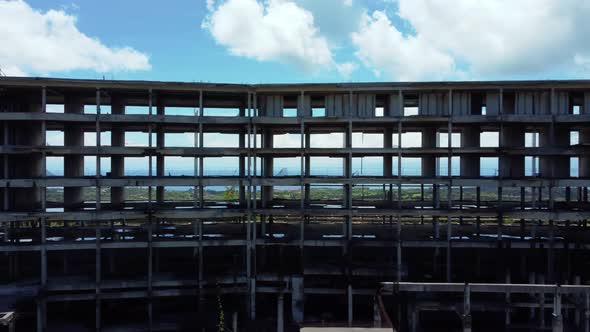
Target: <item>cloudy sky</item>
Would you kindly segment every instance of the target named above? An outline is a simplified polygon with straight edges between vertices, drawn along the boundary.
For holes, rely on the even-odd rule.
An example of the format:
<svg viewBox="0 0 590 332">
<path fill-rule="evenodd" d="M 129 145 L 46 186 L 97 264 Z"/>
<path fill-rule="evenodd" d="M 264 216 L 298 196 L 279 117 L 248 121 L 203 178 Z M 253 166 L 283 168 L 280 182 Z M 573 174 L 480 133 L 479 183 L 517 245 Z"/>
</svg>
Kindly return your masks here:
<svg viewBox="0 0 590 332">
<path fill-rule="evenodd" d="M 52 0 L 0 1 L 0 68 L 7 75 L 226 82 L 243 83 L 367 81 L 588 78 L 590 70 L 590 19 L 590 1 L 578 0 L 232 0 L 178 0 L 170 2 L 140 0 Z"/>
</svg>

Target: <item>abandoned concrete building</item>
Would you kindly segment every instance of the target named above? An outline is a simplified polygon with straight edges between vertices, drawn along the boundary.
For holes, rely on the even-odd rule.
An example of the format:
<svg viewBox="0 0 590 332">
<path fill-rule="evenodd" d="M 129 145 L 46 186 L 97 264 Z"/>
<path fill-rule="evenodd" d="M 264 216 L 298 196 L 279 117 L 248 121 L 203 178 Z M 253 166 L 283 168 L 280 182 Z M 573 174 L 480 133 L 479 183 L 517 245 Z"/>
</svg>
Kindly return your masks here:
<svg viewBox="0 0 590 332">
<path fill-rule="evenodd" d="M 0 310 L 7 313 L 0 327 L 18 331 L 167 330 L 217 331 L 222 312 L 226 330 L 253 331 L 296 331 L 305 326 L 393 327 L 398 331 L 478 331 L 521 330 L 588 331 L 590 263 L 589 203 L 590 169 L 590 81 L 533 81 L 231 85 L 227 84 L 0 77 Z M 180 160 L 191 168 L 180 174 L 171 169 Z M 146 138 L 139 144 L 128 144 L 130 132 Z M 140 160 L 146 172 L 135 172 L 127 166 Z M 62 164 L 63 171 L 48 171 L 48 164 Z M 324 168 L 324 160 L 339 167 Z"/>
</svg>

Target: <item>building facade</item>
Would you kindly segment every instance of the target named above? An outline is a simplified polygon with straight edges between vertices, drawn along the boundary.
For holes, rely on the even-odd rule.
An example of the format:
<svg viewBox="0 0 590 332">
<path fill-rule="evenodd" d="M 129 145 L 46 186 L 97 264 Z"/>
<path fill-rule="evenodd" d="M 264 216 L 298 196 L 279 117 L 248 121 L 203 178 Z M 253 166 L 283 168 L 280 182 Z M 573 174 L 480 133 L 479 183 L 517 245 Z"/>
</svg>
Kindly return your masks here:
<svg viewBox="0 0 590 332">
<path fill-rule="evenodd" d="M 1 77 L 0 82 L 0 220 L 2 224 L 0 310 L 16 312 L 17 327 L 56 331 L 70 325 L 91 330 L 105 330 L 126 324 L 152 330 L 214 328 L 222 311 L 228 330 L 232 323 L 254 330 L 294 329 L 305 324 L 373 325 L 374 299 L 380 282 L 468 282 L 522 284 L 586 284 L 590 278 L 588 218 L 590 175 L 590 81 L 531 81 L 248 85 Z M 497 330 L 498 326 L 551 326 L 554 296 L 531 292 L 515 297 L 506 292 L 499 296 L 472 300 L 473 325 Z M 452 312 L 462 300 L 423 291 L 385 300 L 397 327 L 414 330 L 456 325 L 460 315 L 432 313 L 432 306 Z M 563 328 L 579 331 L 588 324 L 588 292 L 563 295 Z"/>
</svg>

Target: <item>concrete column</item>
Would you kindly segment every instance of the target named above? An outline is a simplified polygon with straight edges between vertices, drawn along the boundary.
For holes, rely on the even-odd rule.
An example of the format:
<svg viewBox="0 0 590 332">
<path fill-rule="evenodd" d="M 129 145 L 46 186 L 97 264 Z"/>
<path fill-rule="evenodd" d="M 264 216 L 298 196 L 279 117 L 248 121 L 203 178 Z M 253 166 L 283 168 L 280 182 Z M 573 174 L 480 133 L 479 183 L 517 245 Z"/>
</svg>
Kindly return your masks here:
<svg viewBox="0 0 590 332">
<path fill-rule="evenodd" d="M 12 145 L 41 146 L 44 140 L 43 126 L 41 122 L 37 121 L 30 121 L 26 122 L 10 122 L 6 127 L 5 137 L 7 140 L 6 144 Z M 8 169 L 6 170 L 9 178 L 38 178 L 43 176 L 43 157 L 41 153 L 28 153 L 30 154 L 4 156 L 8 160 L 7 165 Z M 9 188 L 7 197 L 8 209 L 28 211 L 37 210 L 41 208 L 41 203 L 42 189 L 38 188 Z M 30 95 L 24 96 L 15 101 L 15 111 L 35 113 L 39 113 L 43 111 L 42 106 L 42 91 L 39 90 Z"/>
<path fill-rule="evenodd" d="M 374 297 L 373 306 L 373 327 L 376 328 L 381 328 L 382 326 L 382 322 L 380 310 L 378 297 L 376 296 Z"/>
<path fill-rule="evenodd" d="M 344 227 L 345 233 L 345 237 L 347 241 L 344 245 L 343 251 L 344 253 L 348 252 L 351 246 L 349 245 L 352 238 L 352 216 L 348 215 L 345 218 L 345 223 Z M 351 184 L 344 185 L 345 194 L 344 196 L 346 200 L 344 206 L 351 210 L 353 205 L 352 188 Z M 352 178 L 352 153 L 349 152 L 346 156 L 344 160 L 344 164 L 345 176 L 350 179 Z M 344 147 L 349 149 L 352 148 L 352 122 L 348 122 L 347 129 L 344 135 L 345 142 L 344 143 Z"/>
<path fill-rule="evenodd" d="M 590 178 L 590 156 L 586 155 L 579 155 L 579 174 L 581 178 Z M 581 129 L 579 132 L 579 144 L 590 144 L 590 129 Z"/>
<path fill-rule="evenodd" d="M 509 306 L 511 305 L 511 299 L 510 292 L 506 292 L 505 295 L 505 303 L 506 307 L 505 312 L 505 325 L 507 326 L 511 324 L 511 310 Z M 505 280 L 506 284 L 510 284 L 511 282 L 511 276 L 510 269 L 507 269 L 506 272 Z"/>
<path fill-rule="evenodd" d="M 392 177 L 392 160 L 393 154 L 385 154 L 383 157 L 383 176 L 386 177 Z M 386 149 L 391 149 L 393 145 L 393 138 L 392 136 L 393 132 L 392 128 L 385 128 L 383 132 L 383 143 L 384 141 L 383 147 Z"/>
<path fill-rule="evenodd" d="M 291 296 L 291 304 L 292 318 L 294 322 L 298 323 L 302 323 L 304 319 L 304 280 L 303 276 L 295 276 L 291 278 L 291 285 L 292 289 Z"/>
<path fill-rule="evenodd" d="M 465 285 L 464 293 L 464 297 L 463 320 L 463 332 L 471 332 L 472 330 L 471 308 L 470 305 L 471 305 L 470 300 L 470 288 L 469 283 Z"/>
<path fill-rule="evenodd" d="M 584 295 L 585 298 L 584 303 L 584 331 L 586 332 L 590 332 L 590 292 L 586 291 Z"/>
<path fill-rule="evenodd" d="M 539 313 L 538 317 L 539 321 L 539 327 L 542 328 L 545 326 L 545 293 L 540 291 L 538 301 L 539 299 Z M 540 276 L 539 274 L 539 279 L 538 283 L 541 284 L 545 284 L 545 278 L 543 274 L 541 274 Z"/>
<path fill-rule="evenodd" d="M 553 166 L 553 176 L 560 178 L 568 178 L 570 175 L 569 156 L 555 156 Z M 556 126 L 554 133 L 554 148 L 561 149 L 565 149 L 569 147 L 570 143 L 570 131 L 568 127 Z"/>
<path fill-rule="evenodd" d="M 283 332 L 284 330 L 284 320 L 283 316 L 284 304 L 284 298 L 282 293 L 279 293 L 277 297 L 277 326 L 276 328 L 277 332 Z"/>
<path fill-rule="evenodd" d="M 446 259 L 446 279 L 448 283 L 452 282 L 452 244 L 451 240 L 452 236 L 452 217 L 448 216 L 450 217 L 447 217 L 447 238 Z"/>
<path fill-rule="evenodd" d="M 468 177 L 479 177 L 480 173 L 480 159 L 478 155 L 462 155 L 460 159 L 460 168 L 461 176 Z M 479 148 L 480 144 L 480 133 L 481 131 L 479 127 L 469 126 L 462 129 L 461 136 L 461 148 Z"/>
<path fill-rule="evenodd" d="M 349 327 L 352 326 L 353 320 L 353 300 L 352 285 L 349 284 L 347 288 L 347 306 L 348 310 L 347 313 L 348 321 L 348 325 Z"/>
<path fill-rule="evenodd" d="M 414 303 L 413 305 L 409 305 L 408 311 L 409 309 L 410 313 L 410 321 L 409 323 L 411 332 L 417 332 L 419 328 L 419 310 L 420 310 Z"/>
<path fill-rule="evenodd" d="M 111 129 L 111 146 L 116 147 L 125 147 L 125 132 L 124 127 L 113 123 Z M 111 176 L 116 178 L 124 176 L 124 157 L 120 155 L 111 155 Z M 111 187 L 111 205 L 114 209 L 118 209 L 123 206 L 125 197 L 124 187 Z M 111 113 L 114 115 L 121 115 L 125 113 L 125 104 L 123 99 L 112 95 L 111 100 Z"/>
<path fill-rule="evenodd" d="M 66 155 L 64 158 L 64 177 L 80 177 L 84 176 L 84 156 L 80 155 Z M 64 206 L 66 210 L 78 210 L 83 206 L 84 200 L 82 187 L 64 187 Z M 78 124 L 67 124 L 64 129 L 64 145 L 67 147 L 84 147 L 84 132 Z M 84 114 L 84 104 L 83 99 L 79 96 L 65 96 L 64 112 L 70 114 Z"/>
<path fill-rule="evenodd" d="M 540 156 L 539 163 L 539 169 L 541 177 L 553 177 L 562 178 L 569 177 L 569 156 Z M 569 145 L 570 137 L 568 128 L 558 127 L 553 125 L 545 129 L 544 127 L 539 136 L 540 140 L 540 148 L 552 148 L 554 149 L 565 148 Z"/>
<path fill-rule="evenodd" d="M 263 169 L 262 176 L 267 178 L 273 176 L 274 161 L 272 156 L 268 154 L 262 157 Z M 263 130 L 262 135 L 262 149 L 273 149 L 273 134 L 271 130 Z M 262 192 L 262 207 L 265 208 L 272 199 L 273 195 L 273 186 L 264 186 L 261 188 Z"/>
<path fill-rule="evenodd" d="M 159 178 L 165 176 L 164 169 L 165 171 L 165 162 L 164 155 L 158 154 L 156 157 L 156 174 Z M 156 130 L 156 144 L 157 148 L 165 148 L 165 131 L 162 126 L 158 126 Z M 156 186 L 156 200 L 158 204 L 162 204 L 164 201 L 164 196 L 165 188 L 162 186 Z M 156 107 L 157 115 L 164 115 L 165 111 L 165 106 L 158 97 L 158 102 Z"/>
<path fill-rule="evenodd" d="M 536 308 L 533 307 L 529 308 L 529 321 L 532 325 L 533 320 L 535 317 L 535 309 Z M 536 280 L 535 276 L 535 272 L 530 272 L 528 278 L 528 284 L 535 284 L 535 280 Z M 531 294 L 530 297 L 531 297 L 531 301 L 534 300 L 534 295 Z"/>
<path fill-rule="evenodd" d="M 520 155 L 510 155 L 505 153 L 501 153 L 499 159 L 499 175 L 504 178 L 516 178 L 524 176 L 524 156 Z M 501 129 L 499 134 L 500 146 L 501 149 L 524 148 L 524 141 L 525 131 L 523 127 L 519 125 L 504 125 Z"/>
<path fill-rule="evenodd" d="M 561 295 L 559 289 L 559 287 L 557 287 L 554 296 L 553 310 L 552 329 L 553 332 L 563 332 L 563 322 L 561 310 Z"/>
<path fill-rule="evenodd" d="M 44 315 L 43 311 L 43 307 L 40 299 L 37 299 L 36 302 L 36 328 L 37 332 L 42 332 L 44 331 L 43 324 L 43 315 Z"/>
<path fill-rule="evenodd" d="M 435 177 L 437 174 L 437 167 L 436 156 L 432 155 L 425 155 L 421 157 L 422 165 L 422 176 L 427 177 Z M 422 130 L 422 148 L 429 149 L 433 149 L 437 147 L 437 131 L 436 127 L 427 127 Z"/>
<path fill-rule="evenodd" d="M 304 157 L 304 162 L 305 172 L 304 177 L 309 177 L 311 174 L 310 156 L 306 153 Z M 310 184 L 306 183 L 304 187 L 304 199 L 305 207 L 309 206 L 310 202 Z M 304 138 L 304 147 L 306 148 L 310 148 L 311 135 L 308 129 L 307 129 L 303 132 Z"/>
<path fill-rule="evenodd" d="M 245 155 L 239 155 L 239 174 L 242 179 L 246 176 L 246 159 Z M 239 189 L 239 201 L 240 207 L 245 208 L 246 206 L 246 187 L 242 184 L 240 184 Z M 243 151 L 246 147 L 246 131 L 242 129 L 239 132 L 239 148 Z"/>
</svg>

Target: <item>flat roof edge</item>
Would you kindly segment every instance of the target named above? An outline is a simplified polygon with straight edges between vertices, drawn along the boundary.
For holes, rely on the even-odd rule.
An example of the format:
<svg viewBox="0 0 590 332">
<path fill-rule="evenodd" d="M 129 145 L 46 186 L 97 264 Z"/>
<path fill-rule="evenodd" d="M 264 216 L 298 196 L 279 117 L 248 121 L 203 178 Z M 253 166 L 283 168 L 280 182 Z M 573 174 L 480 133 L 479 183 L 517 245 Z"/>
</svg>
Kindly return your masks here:
<svg viewBox="0 0 590 332">
<path fill-rule="evenodd" d="M 406 82 L 352 82 L 330 83 L 287 83 L 265 84 L 246 84 L 203 82 L 159 81 L 137 80 L 113 80 L 35 77 L 21 77 L 9 76 L 0 78 L 0 86 L 42 86 L 82 88 L 139 89 L 174 90 L 240 90 L 247 91 L 266 90 L 299 89 L 304 90 L 309 89 L 313 90 L 326 89 L 355 89 L 388 88 L 392 89 L 415 88 L 478 88 L 507 87 L 534 88 L 555 86 L 560 87 L 574 86 L 580 88 L 590 88 L 590 79 L 566 80 L 514 80 L 492 81 L 428 81 Z"/>
</svg>

